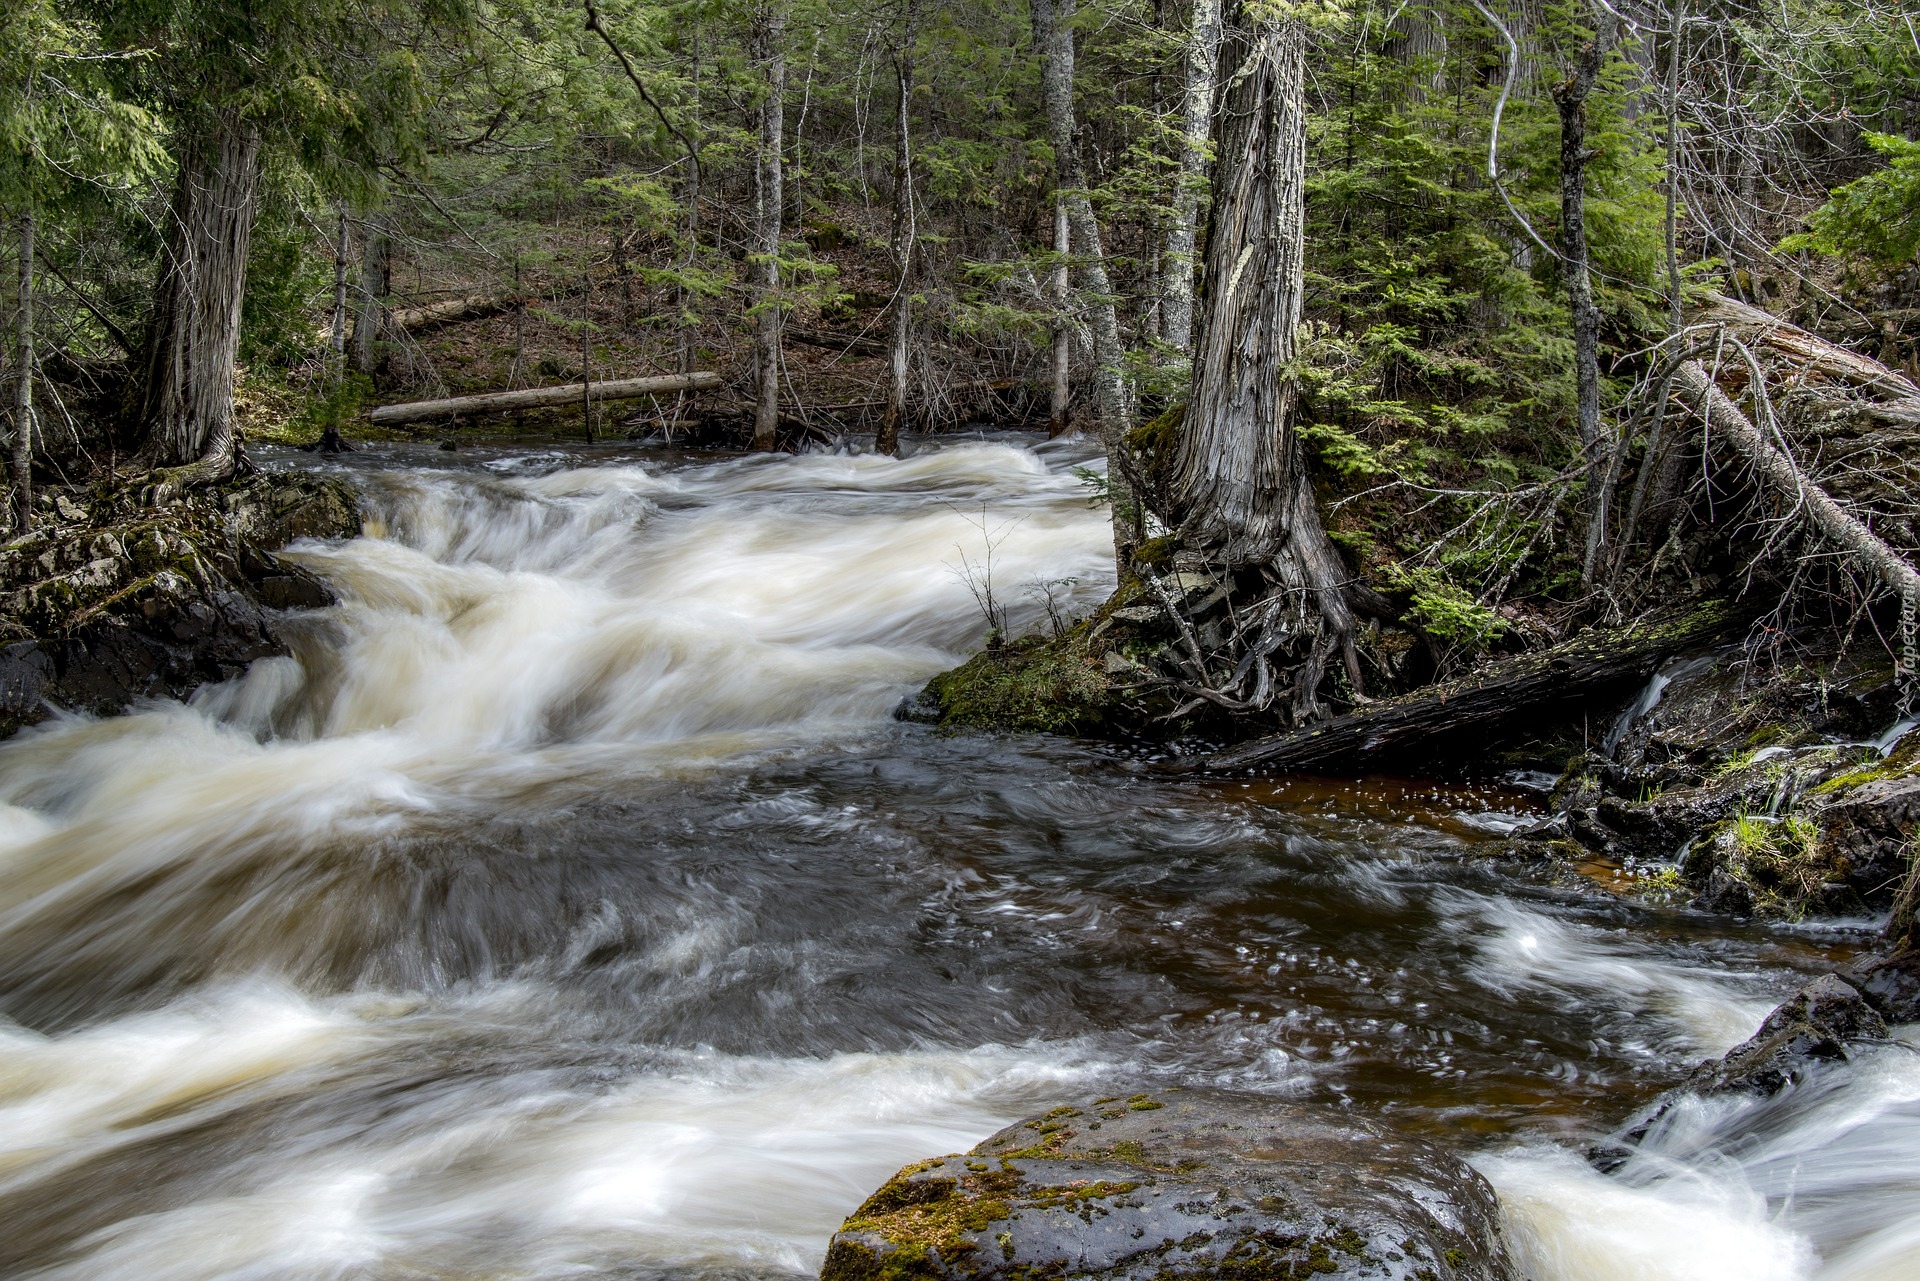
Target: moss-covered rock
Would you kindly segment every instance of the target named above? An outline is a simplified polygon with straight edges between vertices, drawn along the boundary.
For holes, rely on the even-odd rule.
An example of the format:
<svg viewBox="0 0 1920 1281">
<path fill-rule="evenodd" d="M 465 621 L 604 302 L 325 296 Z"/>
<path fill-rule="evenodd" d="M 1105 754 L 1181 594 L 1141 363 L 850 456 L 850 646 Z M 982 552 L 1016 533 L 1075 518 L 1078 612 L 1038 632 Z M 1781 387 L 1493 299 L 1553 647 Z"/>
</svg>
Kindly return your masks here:
<svg viewBox="0 0 1920 1281">
<path fill-rule="evenodd" d="M 1090 1097 L 1011 1126 L 964 1153 L 906 1167 L 857 1209 L 834 1238 L 821 1273 L 823 1281 L 906 1281 L 910 1278 L 1168 1281 L 1173 1278 L 1236 1278 L 1253 1281 L 1362 1276 L 1407 1281 L 1492 1281 L 1509 1276 L 1492 1192 L 1474 1171 L 1438 1149 L 1362 1121 L 1258 1097 L 1204 1091 Z"/>
<path fill-rule="evenodd" d="M 951 728 L 1087 734 L 1108 721 L 1115 686 L 1085 642 L 1083 627 L 1065 637 L 1035 638 L 990 647 L 959 667 L 935 677 L 926 687 L 921 699 L 937 723 Z"/>
</svg>

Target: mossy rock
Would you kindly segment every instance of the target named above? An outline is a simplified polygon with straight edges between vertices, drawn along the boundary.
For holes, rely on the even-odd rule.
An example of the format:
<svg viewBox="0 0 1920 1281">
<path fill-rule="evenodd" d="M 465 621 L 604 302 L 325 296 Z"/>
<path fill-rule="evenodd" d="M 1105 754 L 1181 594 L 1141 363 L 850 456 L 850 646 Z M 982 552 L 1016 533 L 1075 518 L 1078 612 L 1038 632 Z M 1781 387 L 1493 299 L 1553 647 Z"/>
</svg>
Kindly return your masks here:
<svg viewBox="0 0 1920 1281">
<path fill-rule="evenodd" d="M 1360 1276 L 1408 1281 L 1499 1281 L 1512 1275 L 1498 1234 L 1496 1201 L 1481 1176 L 1439 1149 L 1361 1120 L 1259 1097 L 1208 1090 L 1089 1096 L 1009 1127 L 964 1154 L 920 1162 L 901 1171 L 853 1213 L 829 1246 L 821 1281 L 1027 1281 L 1032 1278 L 1156 1281 L 1207 1277 L 1257 1281 Z"/>
<path fill-rule="evenodd" d="M 1114 683 L 1084 643 L 1084 628 L 1076 628 L 1063 637 L 1035 638 L 990 647 L 961 666 L 932 678 L 920 698 L 938 724 L 955 729 L 1082 734 L 1095 730 L 1108 720 L 1117 697 Z"/>
</svg>

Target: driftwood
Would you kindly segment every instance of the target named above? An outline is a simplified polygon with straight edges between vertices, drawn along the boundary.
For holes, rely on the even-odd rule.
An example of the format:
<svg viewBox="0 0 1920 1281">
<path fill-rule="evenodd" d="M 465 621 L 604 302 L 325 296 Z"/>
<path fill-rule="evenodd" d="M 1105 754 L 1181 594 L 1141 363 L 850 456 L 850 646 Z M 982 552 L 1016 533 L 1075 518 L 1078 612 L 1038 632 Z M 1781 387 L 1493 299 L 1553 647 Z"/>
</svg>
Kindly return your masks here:
<svg viewBox="0 0 1920 1281">
<path fill-rule="evenodd" d="M 1751 345 L 1767 347 L 1814 372 L 1849 383 L 1865 385 L 1897 401 L 1920 401 L 1920 386 L 1888 366 L 1819 337 L 1759 309 L 1718 294 L 1709 294 L 1697 318 L 1702 323 L 1720 323 Z"/>
<path fill-rule="evenodd" d="M 466 415 L 498 414 L 533 409 L 579 405 L 584 398 L 590 402 L 631 399 L 649 395 L 708 391 L 720 388 L 724 382 L 719 374 L 705 371 L 686 374 L 591 382 L 381 406 L 370 411 L 371 424 L 381 426 Z"/>
<path fill-rule="evenodd" d="M 1348 714 L 1235 746 L 1197 760 L 1193 767 L 1221 771 L 1253 769 L 1288 770 L 1344 769 L 1430 757 L 1469 738 L 1475 748 L 1539 728 L 1548 715 L 1627 690 L 1647 679 L 1667 656 L 1717 640 L 1742 621 L 1744 613 L 1723 601 L 1658 614 L 1624 628 L 1589 631 L 1548 649 L 1485 663 L 1463 677 L 1360 706 Z"/>
</svg>

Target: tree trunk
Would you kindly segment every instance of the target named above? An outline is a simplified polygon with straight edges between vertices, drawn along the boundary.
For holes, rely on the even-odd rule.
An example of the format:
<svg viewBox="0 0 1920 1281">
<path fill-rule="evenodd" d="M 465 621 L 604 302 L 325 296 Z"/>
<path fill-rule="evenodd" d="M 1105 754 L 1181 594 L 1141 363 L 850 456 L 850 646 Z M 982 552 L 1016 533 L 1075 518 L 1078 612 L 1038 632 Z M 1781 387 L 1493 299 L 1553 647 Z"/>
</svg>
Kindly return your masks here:
<svg viewBox="0 0 1920 1281">
<path fill-rule="evenodd" d="M 754 56 L 760 63 L 765 84 L 759 115 L 759 137 L 755 192 L 756 237 L 754 263 L 756 323 L 756 370 L 758 389 L 752 447 L 762 452 L 775 449 L 777 441 L 781 349 L 779 300 L 779 258 L 782 229 L 782 203 L 785 64 L 783 41 L 786 14 L 778 6 L 769 3 L 756 10 L 753 35 Z"/>
<path fill-rule="evenodd" d="M 362 255 L 359 305 L 354 330 L 355 367 L 361 374 L 371 376 L 380 369 L 384 358 L 382 339 L 393 328 L 388 301 L 391 290 L 391 242 L 385 231 L 383 218 L 376 215 L 368 220 L 368 229 Z"/>
<path fill-rule="evenodd" d="M 1075 246 L 1093 332 L 1095 410 L 1109 462 L 1108 482 L 1112 505 L 1117 565 L 1124 571 L 1141 536 L 1142 514 L 1126 478 L 1124 437 L 1132 418 L 1131 397 L 1124 371 L 1124 351 L 1099 228 L 1087 193 L 1082 187 L 1073 108 L 1074 47 L 1071 27 L 1077 0 L 1030 0 L 1035 43 L 1043 57 L 1042 88 L 1055 160 L 1055 178 Z"/>
<path fill-rule="evenodd" d="M 348 278 L 349 224 L 344 211 L 339 214 L 335 249 L 333 306 L 329 339 L 329 381 L 336 386 L 344 376 L 348 318 Z"/>
<path fill-rule="evenodd" d="M 1195 250 L 1199 202 L 1206 171 L 1206 145 L 1209 139 L 1221 29 L 1221 0 L 1195 0 L 1193 23 L 1186 49 L 1184 84 L 1183 130 L 1178 179 L 1162 265 L 1164 283 L 1160 314 L 1162 339 L 1170 346 L 1185 354 L 1191 347 L 1196 269 Z"/>
<path fill-rule="evenodd" d="M 1258 566 L 1282 589 L 1268 631 L 1308 642 L 1293 696 L 1296 717 L 1318 714 L 1317 687 L 1334 648 L 1346 650 L 1350 675 L 1358 680 L 1345 568 L 1323 530 L 1292 422 L 1297 389 L 1291 372 L 1304 290 L 1305 89 L 1303 28 L 1297 21 L 1272 16 L 1261 0 L 1238 0 L 1221 49 L 1222 102 L 1215 115 L 1213 201 L 1205 260 L 1205 284 L 1191 390 L 1174 454 L 1169 496 L 1172 518 L 1186 547 L 1227 570 Z"/>
<path fill-rule="evenodd" d="M 1609 11 L 1601 12 L 1594 36 L 1581 50 L 1571 74 L 1552 91 L 1560 117 L 1561 252 L 1574 342 L 1578 433 L 1586 466 L 1589 517 L 1582 583 L 1591 585 L 1607 540 L 1608 496 L 1601 481 L 1605 471 L 1599 419 L 1598 335 L 1601 316 L 1593 301 L 1589 249 L 1584 221 L 1584 169 L 1595 154 L 1585 147 L 1586 102 L 1618 34 L 1618 19 Z"/>
<path fill-rule="evenodd" d="M 35 364 L 34 297 L 33 269 L 35 229 L 33 213 L 27 211 L 19 219 L 19 238 L 16 379 L 12 418 L 13 530 L 16 537 L 29 532 L 32 524 L 32 494 L 31 471 L 34 419 L 32 395 Z"/>
<path fill-rule="evenodd" d="M 261 163 L 261 136 L 256 126 L 224 113 L 210 132 L 191 139 L 185 148 L 163 249 L 135 425 L 144 457 L 159 465 L 184 465 L 228 453 L 233 445 L 232 394 L 247 263 Z"/>
<path fill-rule="evenodd" d="M 1050 278 L 1048 292 L 1057 312 L 1050 334 L 1050 364 L 1051 368 L 1049 430 L 1050 436 L 1062 436 L 1070 427 L 1072 338 L 1068 316 L 1070 288 L 1067 258 L 1070 253 L 1071 236 L 1064 194 L 1056 193 L 1053 205 L 1053 247 L 1059 262 Z"/>
<path fill-rule="evenodd" d="M 897 274 L 892 309 L 889 397 L 885 416 L 876 437 L 876 452 L 896 456 L 907 408 L 908 362 L 911 316 L 912 263 L 917 228 L 911 165 L 909 114 L 913 75 L 911 45 L 896 55 L 895 64 L 898 93 L 892 248 Z"/>
</svg>

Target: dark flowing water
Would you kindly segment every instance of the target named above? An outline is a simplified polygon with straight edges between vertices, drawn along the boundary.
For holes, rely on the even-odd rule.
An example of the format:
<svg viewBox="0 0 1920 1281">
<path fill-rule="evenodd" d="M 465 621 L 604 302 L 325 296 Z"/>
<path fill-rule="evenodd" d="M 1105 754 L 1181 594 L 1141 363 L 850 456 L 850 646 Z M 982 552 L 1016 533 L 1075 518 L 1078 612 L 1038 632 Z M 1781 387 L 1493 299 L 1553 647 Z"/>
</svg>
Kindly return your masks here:
<svg viewBox="0 0 1920 1281">
<path fill-rule="evenodd" d="M 1102 597 L 1112 574 L 1104 522 L 1071 472 L 1086 452 L 1009 440 L 931 444 L 910 461 L 826 456 L 713 460 L 627 450 L 374 451 L 349 461 L 377 514 L 363 539 L 296 549 L 346 602 L 305 620 L 299 650 L 195 701 L 35 730 L 0 748 L 0 1268 L 7 1277 L 334 1278 L 786 1277 L 811 1272 L 838 1220 L 902 1162 L 966 1147 L 1008 1120 L 1089 1085 L 1215 1083 L 1356 1109 L 1455 1146 L 1494 1179 L 1517 1251 L 1537 1278 L 1914 1278 L 1920 1271 L 1920 1057 L 1895 1044 L 1774 1103 L 1687 1108 L 1616 1178 L 1592 1173 L 1577 1151 L 1703 1057 L 1743 1039 L 1781 994 L 1859 945 L 1846 931 L 1741 928 L 1639 906 L 1605 888 L 1556 889 L 1478 856 L 1537 801 L 1500 780 L 1196 781 L 1132 755 L 1052 738 L 948 737 L 890 720 L 898 699 L 980 642 L 985 579 L 1023 627 Z"/>
</svg>

